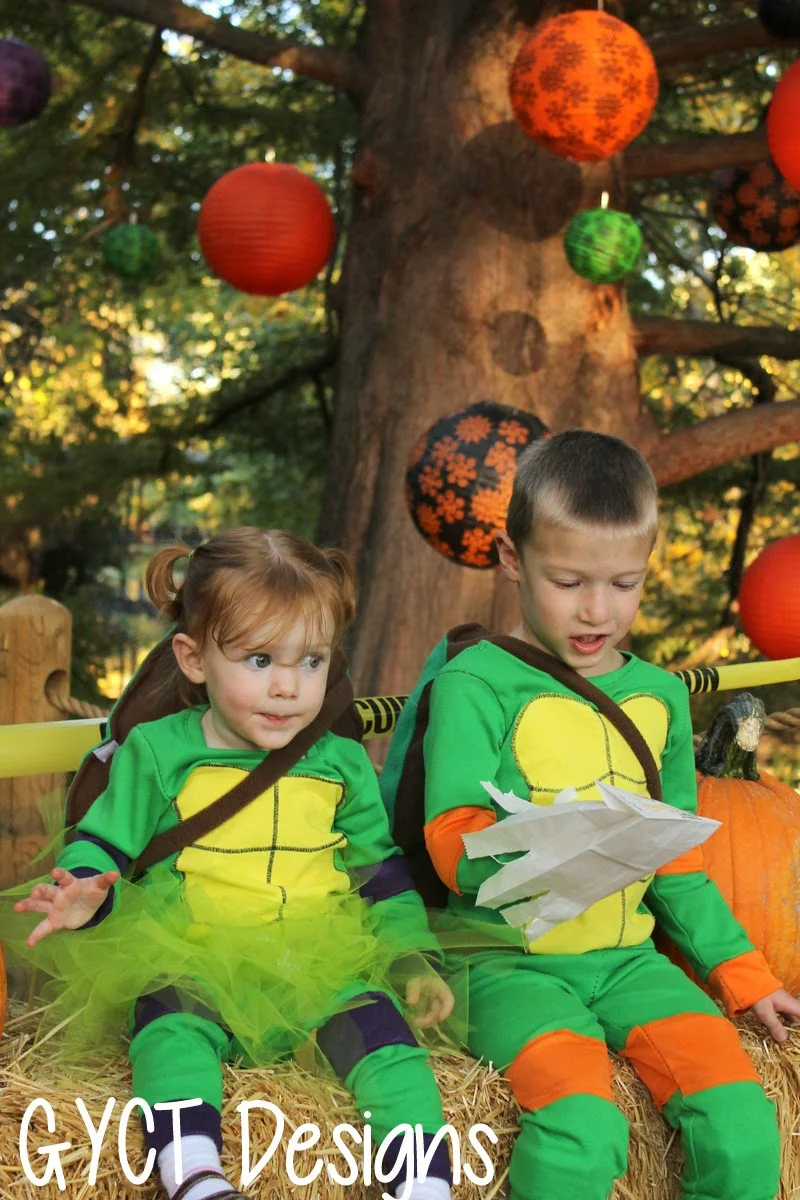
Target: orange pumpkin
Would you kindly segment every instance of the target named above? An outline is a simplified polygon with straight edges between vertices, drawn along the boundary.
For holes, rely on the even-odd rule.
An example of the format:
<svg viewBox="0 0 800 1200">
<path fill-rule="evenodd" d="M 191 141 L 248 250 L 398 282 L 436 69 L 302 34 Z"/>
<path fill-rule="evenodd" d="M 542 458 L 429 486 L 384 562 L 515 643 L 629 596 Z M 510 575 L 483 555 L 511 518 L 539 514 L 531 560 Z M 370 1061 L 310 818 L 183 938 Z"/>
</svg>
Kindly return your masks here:
<svg viewBox="0 0 800 1200">
<path fill-rule="evenodd" d="M 699 813 L 723 823 L 702 847 L 704 868 L 717 885 L 755 947 L 763 953 L 773 972 L 793 994 L 800 990 L 800 797 L 793 789 L 767 773 L 756 770 L 756 754 L 765 719 L 763 703 L 751 695 L 743 692 L 717 713 L 697 752 Z M 672 952 L 670 956 L 692 974 L 680 956 Z"/>
<path fill-rule="evenodd" d="M 553 153 L 580 162 L 600 161 L 619 153 L 645 128 L 653 111 L 659 91 L 656 63 L 647 44 L 631 26 L 607 13 L 588 9 L 561 14 L 543 23 L 521 49 L 513 65 L 510 80 L 510 98 L 516 118 L 527 134 Z"/>
</svg>

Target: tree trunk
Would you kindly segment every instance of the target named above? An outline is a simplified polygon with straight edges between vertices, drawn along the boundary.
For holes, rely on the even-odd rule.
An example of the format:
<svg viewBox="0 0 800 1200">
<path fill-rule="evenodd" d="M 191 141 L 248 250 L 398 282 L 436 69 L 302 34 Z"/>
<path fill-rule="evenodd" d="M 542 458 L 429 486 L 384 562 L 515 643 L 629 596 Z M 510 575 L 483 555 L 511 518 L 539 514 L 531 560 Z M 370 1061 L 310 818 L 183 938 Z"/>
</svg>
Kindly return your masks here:
<svg viewBox="0 0 800 1200">
<path fill-rule="evenodd" d="M 409 450 L 423 431 L 443 415 L 486 398 L 533 412 L 555 431 L 577 425 L 618 434 L 645 446 L 657 434 L 640 400 L 632 326 L 622 289 L 583 282 L 567 265 L 562 244 L 563 228 L 581 207 L 598 203 L 605 188 L 613 205 L 625 206 L 618 160 L 580 168 L 537 147 L 512 120 L 507 81 L 515 55 L 545 7 L 534 0 L 372 0 L 363 46 L 368 84 L 353 175 L 356 195 L 340 292 L 342 339 L 338 401 L 320 536 L 344 546 L 358 558 L 361 610 L 353 644 L 353 674 L 361 694 L 408 690 L 427 652 L 449 626 L 475 619 L 509 630 L 517 621 L 514 591 L 496 570 L 480 571 L 452 564 L 427 545 L 413 525 L 405 505 L 404 477 Z"/>
</svg>

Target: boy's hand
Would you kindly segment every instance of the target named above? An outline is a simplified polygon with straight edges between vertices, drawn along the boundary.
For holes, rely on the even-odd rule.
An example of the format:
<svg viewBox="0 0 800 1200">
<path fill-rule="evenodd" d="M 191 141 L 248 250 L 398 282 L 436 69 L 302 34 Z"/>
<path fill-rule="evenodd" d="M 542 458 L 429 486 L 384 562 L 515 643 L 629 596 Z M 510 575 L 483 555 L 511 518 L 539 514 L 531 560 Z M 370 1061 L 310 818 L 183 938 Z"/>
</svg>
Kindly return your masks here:
<svg viewBox="0 0 800 1200">
<path fill-rule="evenodd" d="M 749 1011 L 755 1014 L 767 1029 L 776 1042 L 783 1043 L 788 1039 L 788 1031 L 777 1014 L 784 1014 L 800 1021 L 800 1001 L 784 989 L 779 989 L 752 1005 Z"/>
<path fill-rule="evenodd" d="M 56 884 L 37 884 L 32 890 L 29 898 L 18 902 L 14 906 L 15 911 L 44 913 L 46 918 L 36 926 L 25 943 L 31 947 L 53 932 L 62 929 L 78 929 L 92 918 L 103 903 L 111 886 L 121 877 L 118 871 L 111 871 L 84 878 L 77 878 L 65 869 L 56 867 L 50 872 Z"/>
<path fill-rule="evenodd" d="M 447 1018 L 454 1008 L 454 997 L 447 983 L 434 971 L 423 975 L 412 977 L 407 981 L 405 995 L 406 1003 L 412 1008 L 420 1007 L 421 1011 L 413 1023 L 421 1027 L 435 1024 Z"/>
</svg>

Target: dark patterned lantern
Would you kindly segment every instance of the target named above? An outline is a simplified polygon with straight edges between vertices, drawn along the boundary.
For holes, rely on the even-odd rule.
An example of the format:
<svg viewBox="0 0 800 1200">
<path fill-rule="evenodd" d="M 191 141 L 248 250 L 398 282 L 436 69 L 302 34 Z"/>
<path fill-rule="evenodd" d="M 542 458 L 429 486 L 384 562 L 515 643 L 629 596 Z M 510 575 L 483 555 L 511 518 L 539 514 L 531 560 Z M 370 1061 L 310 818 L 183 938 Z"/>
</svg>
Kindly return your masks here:
<svg viewBox="0 0 800 1200">
<path fill-rule="evenodd" d="M 758 16 L 765 29 L 774 36 L 780 38 L 800 38 L 800 0 L 759 0 L 758 9 Z"/>
<path fill-rule="evenodd" d="M 777 659 L 800 657 L 800 534 L 779 539 L 766 546 L 747 568 L 743 575 L 738 597 L 740 622 L 744 631 L 760 652 L 768 658 Z"/>
<path fill-rule="evenodd" d="M 7 127 L 19 126 L 38 117 L 46 106 L 50 98 L 52 85 L 49 68 L 43 56 L 25 43 L 13 38 L 0 39 L 0 126 Z"/>
<path fill-rule="evenodd" d="M 758 250 L 771 251 L 781 250 L 793 245 L 800 239 L 800 193 L 785 180 L 771 161 L 767 160 L 748 168 L 725 168 L 715 176 L 716 187 L 710 204 L 716 221 L 734 243 Z"/>
<path fill-rule="evenodd" d="M 416 527 L 429 544 L 446 557 L 465 566 L 482 569 L 494 566 L 498 560 L 493 539 L 495 531 L 504 527 L 519 452 L 530 442 L 546 434 L 546 428 L 538 418 L 521 410 L 489 401 L 482 401 L 437 420 L 422 436 L 411 451 L 406 476 L 406 493 L 409 510 Z"/>
<path fill-rule="evenodd" d="M 543 23 L 517 55 L 510 77 L 510 97 L 515 116 L 527 134 L 553 153 L 580 162 L 600 161 L 619 153 L 647 126 L 658 96 L 658 77 L 653 55 L 641 36 L 629 25 L 607 13 L 588 9 L 560 14 Z"/>
<path fill-rule="evenodd" d="M 156 269 L 160 260 L 160 247 L 156 235 L 145 226 L 137 224 L 123 224 L 114 227 L 106 235 L 103 242 L 103 252 L 107 265 L 117 274 L 127 279 L 138 280 L 152 274 Z"/>
<path fill-rule="evenodd" d="M 800 112 L 800 60 L 797 60 L 785 71 L 774 92 L 768 109 L 766 123 L 768 144 L 771 156 L 781 174 L 791 185 L 800 190 L 800 122 L 797 117 Z"/>
<path fill-rule="evenodd" d="M 316 182 L 292 165 L 262 162 L 243 165 L 227 173 L 212 186 L 202 204 L 198 224 L 198 234 L 203 255 L 214 274 L 244 293 L 273 296 L 283 294 L 309 284 L 327 262 L 333 250 L 335 231 L 333 216 L 326 195 Z"/>
<path fill-rule="evenodd" d="M 564 238 L 565 252 L 571 267 L 578 274 L 596 284 L 615 283 L 625 277 L 635 266 L 642 247 L 642 236 L 636 223 L 629 214 L 600 207 L 579 213 L 569 225 Z"/>
</svg>

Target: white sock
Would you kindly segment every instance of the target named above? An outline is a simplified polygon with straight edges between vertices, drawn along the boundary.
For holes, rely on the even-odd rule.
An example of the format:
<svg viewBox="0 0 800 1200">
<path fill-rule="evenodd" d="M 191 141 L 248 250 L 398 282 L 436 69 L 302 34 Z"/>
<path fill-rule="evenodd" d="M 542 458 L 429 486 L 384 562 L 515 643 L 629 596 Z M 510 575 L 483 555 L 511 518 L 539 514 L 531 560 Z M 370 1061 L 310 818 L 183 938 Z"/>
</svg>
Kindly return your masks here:
<svg viewBox="0 0 800 1200">
<path fill-rule="evenodd" d="M 184 1200 L 201 1200 L 218 1192 L 227 1190 L 234 1191 L 233 1186 L 224 1178 L 219 1154 L 215 1143 L 212 1138 L 201 1134 L 190 1134 L 180 1139 L 182 1181 L 186 1181 L 190 1176 L 206 1170 L 212 1170 L 218 1173 L 218 1179 L 201 1180 L 184 1194 Z M 180 1185 L 176 1172 L 175 1142 L 171 1142 L 158 1154 L 157 1163 L 162 1183 L 171 1199 Z"/>
<path fill-rule="evenodd" d="M 451 1200 L 451 1189 L 447 1181 L 438 1177 L 430 1176 L 424 1179 L 415 1178 L 406 1181 L 395 1189 L 394 1195 L 398 1198 L 402 1196 L 404 1200 Z"/>
</svg>

